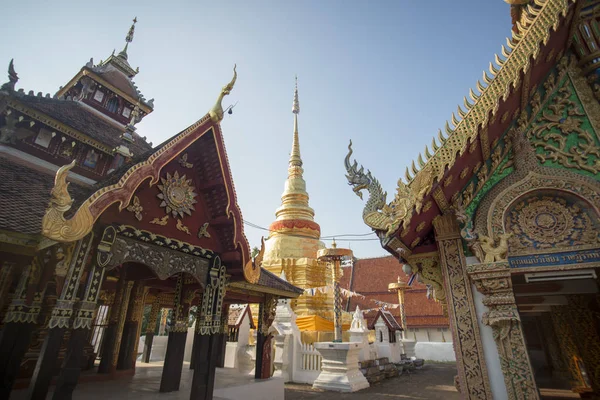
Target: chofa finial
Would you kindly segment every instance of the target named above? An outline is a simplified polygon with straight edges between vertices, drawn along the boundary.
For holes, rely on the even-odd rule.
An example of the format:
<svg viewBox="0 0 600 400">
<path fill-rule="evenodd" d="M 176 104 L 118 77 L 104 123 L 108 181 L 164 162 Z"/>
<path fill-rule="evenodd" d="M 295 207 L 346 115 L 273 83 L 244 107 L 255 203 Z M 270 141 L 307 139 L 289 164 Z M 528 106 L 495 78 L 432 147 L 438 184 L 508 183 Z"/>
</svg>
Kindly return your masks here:
<svg viewBox="0 0 600 400">
<path fill-rule="evenodd" d="M 0 88 L 0 90 L 5 91 L 13 91 L 18 80 L 18 76 L 14 69 L 14 59 L 11 59 L 11 60 L 8 67 L 8 75 L 9 81 L 3 84 Z"/>
<path fill-rule="evenodd" d="M 223 87 L 219 96 L 215 104 L 209 112 L 210 117 L 214 122 L 218 122 L 222 121 L 224 112 L 222 106 L 222 101 L 225 96 L 230 94 L 234 86 L 237 79 L 236 64 L 234 64 L 234 68 L 233 70 L 234 74 L 232 80 L 228 84 Z"/>
</svg>

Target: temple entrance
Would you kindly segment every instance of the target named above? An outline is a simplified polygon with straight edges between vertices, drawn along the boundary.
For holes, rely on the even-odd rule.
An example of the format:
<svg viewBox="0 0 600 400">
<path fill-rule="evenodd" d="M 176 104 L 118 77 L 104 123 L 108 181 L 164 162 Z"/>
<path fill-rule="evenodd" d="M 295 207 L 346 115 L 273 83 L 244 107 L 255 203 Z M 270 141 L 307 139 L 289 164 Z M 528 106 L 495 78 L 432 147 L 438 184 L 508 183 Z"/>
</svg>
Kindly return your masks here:
<svg viewBox="0 0 600 400">
<path fill-rule="evenodd" d="M 513 287 L 526 341 L 527 349 L 537 385 L 542 395 L 557 397 L 570 397 L 577 393 L 584 397 L 600 390 L 600 347 L 598 301 L 598 267 L 580 270 L 528 273 L 513 276 Z"/>
</svg>

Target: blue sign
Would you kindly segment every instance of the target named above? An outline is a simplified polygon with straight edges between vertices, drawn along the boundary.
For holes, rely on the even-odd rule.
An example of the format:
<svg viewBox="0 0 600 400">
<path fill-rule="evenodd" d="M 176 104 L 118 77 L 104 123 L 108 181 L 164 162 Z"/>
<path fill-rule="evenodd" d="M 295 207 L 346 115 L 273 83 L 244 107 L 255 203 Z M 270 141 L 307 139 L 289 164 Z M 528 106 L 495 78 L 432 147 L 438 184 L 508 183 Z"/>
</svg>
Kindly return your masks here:
<svg viewBox="0 0 600 400">
<path fill-rule="evenodd" d="M 508 257 L 510 268 L 548 267 L 553 266 L 588 263 L 595 262 L 600 262 L 600 249 L 594 249 L 590 250 L 556 253 L 537 255 Z"/>
</svg>

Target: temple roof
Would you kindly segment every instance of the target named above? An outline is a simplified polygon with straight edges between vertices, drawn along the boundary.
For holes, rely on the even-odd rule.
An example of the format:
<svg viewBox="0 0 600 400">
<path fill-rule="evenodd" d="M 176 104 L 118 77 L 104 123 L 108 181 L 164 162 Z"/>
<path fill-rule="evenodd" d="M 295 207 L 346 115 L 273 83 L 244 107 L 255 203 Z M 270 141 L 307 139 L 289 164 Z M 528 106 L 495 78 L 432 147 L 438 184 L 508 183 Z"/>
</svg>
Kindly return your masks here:
<svg viewBox="0 0 600 400">
<path fill-rule="evenodd" d="M 402 331 L 403 329 L 394 317 L 390 312 L 386 310 L 380 309 L 375 316 L 372 321 L 369 325 L 369 329 L 371 330 L 375 329 L 375 324 L 380 317 L 388 328 L 393 331 Z"/>
<path fill-rule="evenodd" d="M 239 328 L 243 321 L 245 316 L 247 315 L 251 330 L 252 329 L 256 329 L 252 316 L 250 305 L 245 305 L 241 307 L 234 307 L 234 305 L 230 305 L 229 309 L 228 320 L 228 326 L 231 327 Z"/>
<path fill-rule="evenodd" d="M 377 307 L 375 300 L 392 304 L 398 304 L 398 293 L 388 291 L 388 284 L 396 281 L 399 276 L 404 276 L 401 263 L 392 256 L 361 259 L 354 262 L 352 266 L 342 268 L 343 274 L 340 280 L 340 287 L 364 295 L 366 298 L 354 297 L 346 300 L 344 310 L 353 311 L 357 305 L 364 311 L 365 319 L 372 323 L 377 311 L 367 311 Z M 405 292 L 405 307 L 406 319 L 408 328 L 448 327 L 449 323 L 448 318 L 444 317 L 442 306 L 435 301 L 427 298 L 427 287 L 415 280 Z M 400 319 L 400 309 L 388 309 L 395 318 Z"/>
<path fill-rule="evenodd" d="M 103 118 L 94 114 L 88 107 L 75 100 L 59 99 L 39 96 L 27 95 L 19 91 L 8 94 L 14 102 L 9 106 L 22 110 L 17 107 L 19 103 L 26 107 L 38 111 L 55 120 L 72 128 L 106 146 L 103 150 L 108 153 L 112 154 L 112 150 L 123 143 L 122 135 L 126 129 L 120 129 L 114 124 L 109 123 Z M 145 153 L 152 147 L 141 137 L 137 133 L 133 133 L 134 141 L 126 143 L 134 155 Z"/>
<path fill-rule="evenodd" d="M 387 205 L 382 187 L 372 176 L 366 177 L 379 186 L 381 207 L 376 210 L 380 217 L 377 222 L 373 216 L 371 227 L 381 233 L 383 247 L 392 254 L 405 257 L 414 252 L 431 251 L 427 238 L 433 229 L 432 222 L 435 217 L 453 208 L 453 197 L 479 172 L 478 167 L 490 158 L 492 146 L 506 131 L 513 120 L 517 119 L 521 110 L 521 102 L 529 99 L 530 91 L 551 69 L 564 54 L 569 38 L 575 7 L 570 7 L 576 0 L 537 0 L 524 6 L 522 18 L 505 45 L 489 67 L 489 72 L 484 71 L 482 83 L 478 81 L 476 85 L 478 94 L 472 90 L 464 100 L 464 108 L 458 107 L 457 115 L 453 113 L 451 119 L 432 141 L 431 148 L 425 147 L 424 157 L 421 153 L 405 172 L 404 183 L 400 177 L 395 198 Z M 355 176 L 360 175 L 362 171 L 352 171 Z M 351 182 L 358 191 L 358 183 Z"/>
</svg>

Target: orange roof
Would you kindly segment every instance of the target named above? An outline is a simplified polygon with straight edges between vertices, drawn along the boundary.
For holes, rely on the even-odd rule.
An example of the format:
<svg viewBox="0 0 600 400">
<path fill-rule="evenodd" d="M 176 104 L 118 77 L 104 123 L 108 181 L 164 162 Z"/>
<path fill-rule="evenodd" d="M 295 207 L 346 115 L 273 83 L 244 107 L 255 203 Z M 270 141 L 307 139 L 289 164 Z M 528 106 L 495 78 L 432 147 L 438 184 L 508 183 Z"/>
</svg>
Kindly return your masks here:
<svg viewBox="0 0 600 400">
<path fill-rule="evenodd" d="M 362 259 L 355 262 L 352 267 L 343 268 L 343 274 L 340 280 L 341 287 L 363 295 L 365 298 L 354 297 L 345 303 L 346 311 L 354 311 L 357 305 L 363 310 L 377 308 L 376 304 L 372 300 L 377 300 L 388 303 L 398 304 L 398 297 L 396 293 L 388 291 L 388 284 L 397 281 L 398 277 L 406 282 L 407 276 L 402 270 L 402 264 L 392 256 Z M 433 300 L 427 298 L 427 286 L 416 281 L 411 286 L 405 293 L 405 309 L 408 328 L 445 327 L 449 325 L 448 318 L 444 317 L 441 305 Z M 370 322 L 376 316 L 376 311 L 365 313 L 365 318 Z M 393 316 L 399 320 L 400 314 L 400 309 L 389 309 Z"/>
</svg>

